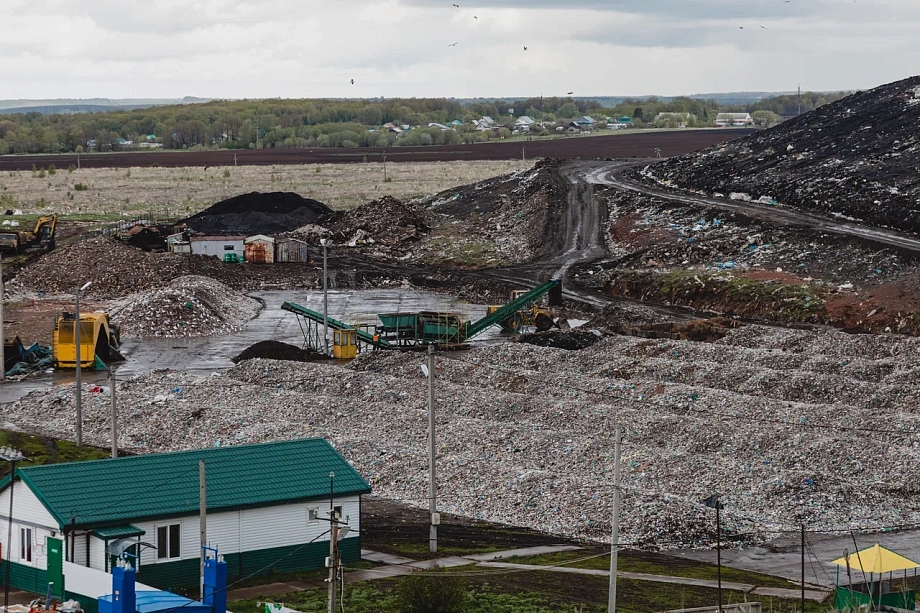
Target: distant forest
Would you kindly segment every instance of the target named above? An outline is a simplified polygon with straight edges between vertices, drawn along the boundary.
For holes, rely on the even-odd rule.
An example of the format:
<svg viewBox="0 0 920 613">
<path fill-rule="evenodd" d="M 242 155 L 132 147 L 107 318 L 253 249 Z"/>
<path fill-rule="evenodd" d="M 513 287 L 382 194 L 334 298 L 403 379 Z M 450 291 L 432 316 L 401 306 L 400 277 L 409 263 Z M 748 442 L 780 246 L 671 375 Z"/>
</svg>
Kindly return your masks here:
<svg viewBox="0 0 920 613">
<path fill-rule="evenodd" d="M 477 101 L 465 103 L 449 99 L 292 100 L 222 101 L 95 113 L 43 114 L 37 112 L 0 114 L 0 154 L 106 151 L 151 147 L 170 149 L 225 149 L 340 147 L 368 147 L 470 143 L 511 136 L 514 120 L 526 114 L 537 122 L 529 129 L 534 136 L 547 136 L 552 125 L 564 126 L 585 114 L 598 120 L 602 129 L 607 118 L 630 117 L 634 127 L 678 127 L 675 117 L 659 118 L 660 113 L 686 113 L 681 122 L 689 127 L 712 126 L 718 112 L 750 112 L 760 125 L 769 125 L 844 97 L 847 93 L 803 93 L 800 110 L 797 95 L 783 95 L 740 106 L 721 106 L 714 101 L 687 97 L 627 99 L 612 107 L 603 107 L 599 101 L 557 97 L 504 101 Z M 497 121 L 495 130 L 477 130 L 471 122 L 487 115 Z M 400 134 L 381 127 L 386 123 L 411 127 Z M 462 123 L 446 130 L 430 123 L 448 125 L 455 120 Z"/>
</svg>

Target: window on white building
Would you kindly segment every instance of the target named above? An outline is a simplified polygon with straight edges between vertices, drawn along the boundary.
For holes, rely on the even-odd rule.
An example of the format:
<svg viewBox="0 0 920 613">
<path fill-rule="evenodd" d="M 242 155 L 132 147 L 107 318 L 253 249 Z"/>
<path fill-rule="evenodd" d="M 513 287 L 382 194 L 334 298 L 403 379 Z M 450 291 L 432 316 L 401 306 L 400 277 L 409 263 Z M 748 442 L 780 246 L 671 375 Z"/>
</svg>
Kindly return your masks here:
<svg viewBox="0 0 920 613">
<path fill-rule="evenodd" d="M 318 520 L 319 508 L 308 508 L 307 513 L 308 523 L 313 523 Z"/>
<path fill-rule="evenodd" d="M 21 540 L 20 538 L 21 548 L 21 560 L 28 562 L 32 561 L 32 528 L 21 528 L 20 532 Z"/>
<path fill-rule="evenodd" d="M 226 251 L 235 251 L 235 246 L 232 244 L 225 244 L 223 248 L 225 252 Z"/>
<path fill-rule="evenodd" d="M 157 559 L 171 559 L 180 557 L 180 524 L 170 525 L 158 526 L 156 529 L 156 535 Z"/>
</svg>

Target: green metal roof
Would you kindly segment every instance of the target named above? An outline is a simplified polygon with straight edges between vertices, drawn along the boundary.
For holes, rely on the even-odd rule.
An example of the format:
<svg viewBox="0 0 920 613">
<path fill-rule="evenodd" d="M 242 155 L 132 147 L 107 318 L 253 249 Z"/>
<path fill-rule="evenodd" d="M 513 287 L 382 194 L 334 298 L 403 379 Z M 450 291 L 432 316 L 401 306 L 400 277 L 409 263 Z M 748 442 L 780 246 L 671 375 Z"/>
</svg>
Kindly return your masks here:
<svg viewBox="0 0 920 613">
<path fill-rule="evenodd" d="M 325 439 L 307 439 L 235 446 L 18 468 L 16 475 L 31 489 L 63 527 L 71 525 L 82 527 L 117 525 L 146 518 L 194 514 L 198 512 L 199 488 L 198 461 L 205 460 L 207 481 L 207 506 L 209 511 L 266 506 L 307 499 L 328 498 L 330 491 L 329 473 L 334 471 L 334 494 L 338 496 L 370 493 L 370 487 Z M 0 484 L 1 491 L 9 481 L 8 476 Z"/>
<path fill-rule="evenodd" d="M 93 529 L 93 533 L 98 537 L 104 540 L 111 540 L 143 535 L 145 531 L 133 525 L 120 525 L 111 527 Z"/>
</svg>

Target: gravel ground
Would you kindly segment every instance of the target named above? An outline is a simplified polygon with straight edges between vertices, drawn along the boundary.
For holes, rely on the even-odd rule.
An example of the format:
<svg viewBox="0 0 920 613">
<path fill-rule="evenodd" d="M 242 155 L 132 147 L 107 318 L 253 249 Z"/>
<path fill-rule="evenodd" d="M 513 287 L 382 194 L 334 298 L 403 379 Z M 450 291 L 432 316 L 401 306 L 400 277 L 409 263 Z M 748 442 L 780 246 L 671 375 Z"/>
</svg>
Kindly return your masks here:
<svg viewBox="0 0 920 613">
<path fill-rule="evenodd" d="M 736 542 L 752 542 L 776 535 L 803 520 L 812 529 L 864 528 L 920 522 L 916 496 L 920 451 L 915 436 L 920 420 L 914 409 L 920 391 L 917 341 L 887 336 L 853 336 L 827 331 L 797 331 L 745 326 L 712 344 L 610 336 L 578 352 L 508 343 L 437 357 L 440 508 L 445 511 L 601 541 L 609 538 L 614 424 L 618 420 L 625 428 L 623 541 L 636 546 L 672 549 L 710 545 L 712 513 L 698 502 L 716 491 L 723 494 L 725 528 Z M 427 505 L 426 385 L 418 370 L 423 356 L 389 352 L 364 354 L 348 367 L 259 360 L 243 362 L 225 374 L 205 377 L 162 370 L 120 383 L 121 441 L 132 452 L 148 452 L 309 436 L 326 436 L 374 487 L 375 494 L 421 506 Z M 6 419 L 25 429 L 66 437 L 72 432 L 72 385 L 34 393 L 6 407 Z M 85 438 L 100 445 L 107 441 L 109 400 L 105 393 L 92 393 L 84 391 Z"/>
<path fill-rule="evenodd" d="M 119 325 L 122 335 L 126 337 L 162 337 L 173 338 L 207 336 L 230 333 L 238 330 L 257 315 L 262 307 L 261 303 L 208 277 L 191 275 L 176 278 L 165 287 L 131 295 L 110 305 L 109 312 L 114 322 Z"/>
</svg>

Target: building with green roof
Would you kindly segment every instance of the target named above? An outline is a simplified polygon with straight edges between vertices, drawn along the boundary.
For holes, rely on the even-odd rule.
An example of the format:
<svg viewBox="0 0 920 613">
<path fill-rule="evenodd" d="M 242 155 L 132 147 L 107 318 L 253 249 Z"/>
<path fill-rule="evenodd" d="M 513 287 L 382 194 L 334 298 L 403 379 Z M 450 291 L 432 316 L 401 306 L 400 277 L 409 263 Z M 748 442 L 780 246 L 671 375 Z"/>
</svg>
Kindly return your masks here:
<svg viewBox="0 0 920 613">
<path fill-rule="evenodd" d="M 199 461 L 205 463 L 207 504 L 207 542 L 218 549 L 228 563 L 229 577 L 242 577 L 260 573 L 300 571 L 323 567 L 329 550 L 328 519 L 331 508 L 351 529 L 339 545 L 345 564 L 360 559 L 360 520 L 361 496 L 371 492 L 370 486 L 325 439 L 314 438 L 18 468 L 13 483 L 8 475 L 0 483 L 0 544 L 11 553 L 12 586 L 43 594 L 50 580 L 47 551 L 63 550 L 65 572 L 69 563 L 109 572 L 116 556 L 124 552 L 137 556 L 138 581 L 164 590 L 198 585 L 200 556 L 199 527 Z M 10 490 L 14 500 L 12 543 L 6 543 Z"/>
</svg>

